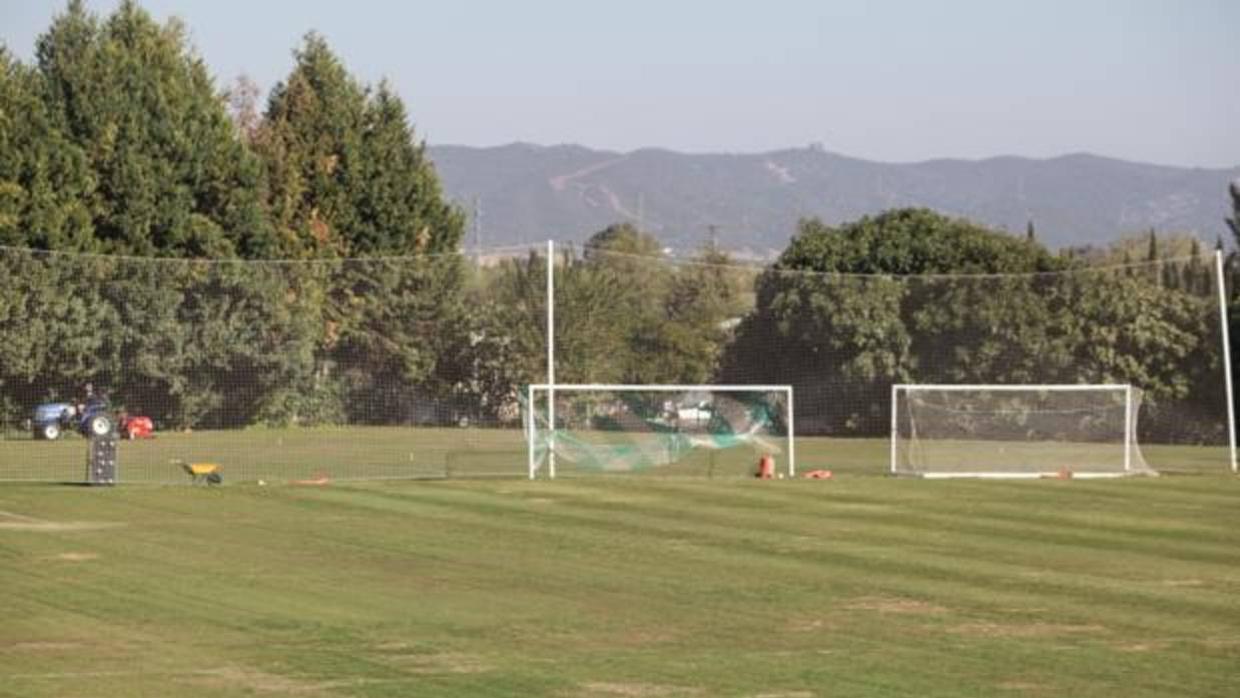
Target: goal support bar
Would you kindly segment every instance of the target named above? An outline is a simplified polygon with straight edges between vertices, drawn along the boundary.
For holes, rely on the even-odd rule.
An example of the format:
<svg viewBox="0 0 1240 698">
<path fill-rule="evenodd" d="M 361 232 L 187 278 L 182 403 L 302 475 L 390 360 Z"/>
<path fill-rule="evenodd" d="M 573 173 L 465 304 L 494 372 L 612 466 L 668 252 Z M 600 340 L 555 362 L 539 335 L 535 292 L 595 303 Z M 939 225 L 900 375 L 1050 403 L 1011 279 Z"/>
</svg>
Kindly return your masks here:
<svg viewBox="0 0 1240 698">
<path fill-rule="evenodd" d="M 1233 473 L 1240 472 L 1237 460 L 1237 443 L 1235 419 L 1235 405 L 1233 392 L 1232 371 L 1227 305 L 1226 277 L 1224 271 L 1223 251 L 1216 249 L 1215 260 L 1220 320 L 1220 329 L 1222 345 L 1222 355 L 1224 366 L 1224 378 L 1228 423 L 1230 467 Z"/>
</svg>

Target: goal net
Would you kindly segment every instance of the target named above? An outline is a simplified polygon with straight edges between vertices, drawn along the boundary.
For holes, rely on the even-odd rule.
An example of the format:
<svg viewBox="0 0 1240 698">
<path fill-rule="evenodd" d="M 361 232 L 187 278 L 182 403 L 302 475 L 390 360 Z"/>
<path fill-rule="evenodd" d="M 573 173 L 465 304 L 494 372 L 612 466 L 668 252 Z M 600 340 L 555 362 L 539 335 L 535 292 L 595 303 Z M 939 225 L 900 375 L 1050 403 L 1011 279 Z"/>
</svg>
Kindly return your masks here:
<svg viewBox="0 0 1240 698">
<path fill-rule="evenodd" d="M 1100 477 L 1155 474 L 1143 458 L 1136 439 L 1141 392 L 1129 385 L 893 385 L 892 390 L 891 440 L 891 473 L 929 477 L 1028 477 L 1051 476 Z"/>
<path fill-rule="evenodd" d="M 695 385 L 537 384 L 527 388 L 527 421 L 529 478 L 594 473 L 652 473 L 665 475 L 728 476 L 755 475 L 760 458 L 770 457 L 775 476 L 795 476 L 794 425 L 792 387 L 785 385 Z"/>
</svg>

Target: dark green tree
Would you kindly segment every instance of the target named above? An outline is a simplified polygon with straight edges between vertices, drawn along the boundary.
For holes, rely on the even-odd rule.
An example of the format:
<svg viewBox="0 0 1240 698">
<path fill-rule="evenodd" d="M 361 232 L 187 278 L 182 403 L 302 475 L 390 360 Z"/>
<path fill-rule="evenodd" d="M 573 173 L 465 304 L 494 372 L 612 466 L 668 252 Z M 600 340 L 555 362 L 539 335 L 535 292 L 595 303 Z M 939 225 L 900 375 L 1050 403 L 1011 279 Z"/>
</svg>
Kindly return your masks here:
<svg viewBox="0 0 1240 698">
<path fill-rule="evenodd" d="M 366 89 L 348 73 L 322 37 L 311 33 L 294 54 L 296 64 L 289 76 L 273 89 L 254 146 L 260 154 L 267 171 L 270 210 L 279 240 L 280 257 L 349 257 L 353 251 L 350 236 L 361 224 L 356 204 L 365 183 L 363 144 L 367 108 Z"/>
<path fill-rule="evenodd" d="M 311 33 L 295 53 L 296 64 L 289 76 L 274 88 L 254 143 L 267 167 L 271 211 L 279 233 L 282 257 L 351 257 L 431 254 L 456 251 L 464 231 L 464 214 L 444 199 L 438 178 L 422 144 L 416 141 L 401 99 L 384 83 L 374 93 L 351 76 L 321 36 Z"/>
<path fill-rule="evenodd" d="M 189 50 L 185 29 L 174 19 L 161 27 L 132 0 L 126 0 L 102 23 L 74 0 L 37 41 L 36 56 L 48 112 L 67 138 L 84 152 L 96 186 L 87 200 L 96 246 L 102 251 L 138 255 L 191 257 L 260 256 L 272 250 L 262 207 L 260 164 L 237 138 L 203 61 Z"/>
<path fill-rule="evenodd" d="M 95 182 L 82 149 L 67 139 L 63 130 L 45 106 L 43 84 L 37 72 L 16 61 L 4 48 L 0 46 L 0 244 L 41 249 L 90 250 L 95 248 L 89 203 L 94 195 Z"/>
<path fill-rule="evenodd" d="M 738 266 L 730 256 L 713 246 L 706 246 L 690 262 L 675 264 L 662 303 L 661 317 L 649 326 L 651 331 L 642 337 L 641 354 L 642 364 L 650 382 L 701 384 L 710 382 L 717 372 L 724 347 L 731 340 L 734 328 L 747 310 L 746 297 L 757 274 L 757 269 Z"/>
<path fill-rule="evenodd" d="M 805 428 L 836 433 L 878 433 L 887 427 L 889 384 L 901 381 L 959 383 L 1131 382 L 1144 387 L 1151 402 L 1167 404 L 1192 398 L 1194 376 L 1203 375 L 1188 358 L 1195 352 L 1209 364 L 1204 319 L 1210 317 L 1199 298 L 1160 288 L 1142 275 L 1090 273 L 1053 274 L 1071 262 L 1027 241 L 923 210 L 899 210 L 833 228 L 808 220 L 776 265 L 759 279 L 756 310 L 746 318 L 724 360 L 726 380 L 742 382 L 792 382 L 798 389 L 798 402 L 815 415 Z"/>
<path fill-rule="evenodd" d="M 296 64 L 287 79 L 275 87 L 253 143 L 266 165 L 269 199 L 282 257 L 327 259 L 316 376 L 346 403 L 349 418 L 362 421 L 409 420 L 427 404 L 449 399 L 458 379 L 446 379 L 460 370 L 446 368 L 467 337 L 471 322 L 465 316 L 465 272 L 457 251 L 465 227 L 462 212 L 446 202 L 423 145 L 415 141 L 402 101 L 384 84 L 373 93 L 349 74 L 322 37 L 310 33 L 295 54 Z"/>
<path fill-rule="evenodd" d="M 1232 233 L 1235 244 L 1240 248 L 1240 179 L 1229 183 L 1229 191 L 1232 207 L 1232 215 L 1228 218 L 1225 221 Z M 1221 238 L 1220 241 L 1219 249 L 1221 249 Z"/>
<path fill-rule="evenodd" d="M 567 268 L 582 267 L 574 272 L 573 286 L 557 293 L 557 302 L 561 299 L 580 305 L 561 319 L 557 308 L 557 322 L 570 331 L 589 312 L 597 312 L 605 301 L 611 341 L 596 361 L 580 361 L 584 382 L 599 382 L 604 380 L 589 375 L 608 375 L 611 382 L 649 383 L 674 382 L 674 377 L 664 373 L 669 367 L 659 365 L 660 337 L 666 316 L 665 300 L 670 291 L 675 269 L 666 257 L 658 239 L 628 223 L 611 225 L 595 234 L 585 243 L 580 259 L 570 252 Z M 607 299 L 587 304 L 584 299 L 595 298 L 597 288 L 610 288 Z M 583 357 L 594 351 L 582 344 L 579 350 Z"/>
<path fill-rule="evenodd" d="M 523 389 L 528 383 L 546 383 L 546 260 L 532 252 L 524 258 L 505 259 L 478 269 L 469 288 L 468 312 L 463 314 L 461 331 L 451 333 L 452 346 L 448 349 L 437 376 L 451 385 L 452 399 L 470 419 L 485 423 L 512 422 L 521 415 L 517 407 L 524 398 Z"/>
<path fill-rule="evenodd" d="M 359 226 L 350 235 L 350 252 L 354 256 L 377 254 L 435 254 L 456 252 L 464 233 L 464 213 L 445 199 L 436 173 L 425 151 L 425 145 L 415 140 L 403 103 L 387 84 L 383 82 L 367 105 L 362 143 L 364 181 L 356 196 Z"/>
</svg>

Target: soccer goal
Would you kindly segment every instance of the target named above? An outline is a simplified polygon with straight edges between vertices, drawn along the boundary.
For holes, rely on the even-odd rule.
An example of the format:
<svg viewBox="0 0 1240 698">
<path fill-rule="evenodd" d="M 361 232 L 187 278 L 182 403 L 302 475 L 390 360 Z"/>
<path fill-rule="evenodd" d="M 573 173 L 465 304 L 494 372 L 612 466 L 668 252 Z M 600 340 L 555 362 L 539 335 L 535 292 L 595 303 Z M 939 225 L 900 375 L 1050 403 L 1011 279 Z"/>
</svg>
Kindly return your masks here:
<svg viewBox="0 0 1240 698">
<path fill-rule="evenodd" d="M 529 478 L 598 473 L 647 473 L 671 475 L 728 476 L 752 475 L 760 458 L 767 456 L 773 459 L 778 476 L 795 477 L 794 405 L 791 385 L 719 385 L 533 384 L 526 389 L 526 425 Z"/>
<path fill-rule="evenodd" d="M 1113 477 L 1156 474 L 1143 459 L 1136 437 L 1141 391 L 1127 384 L 1083 385 L 899 385 L 892 385 L 891 440 L 891 473 L 927 477 L 981 477 L 1014 478 L 1056 476 L 1089 477 Z"/>
</svg>

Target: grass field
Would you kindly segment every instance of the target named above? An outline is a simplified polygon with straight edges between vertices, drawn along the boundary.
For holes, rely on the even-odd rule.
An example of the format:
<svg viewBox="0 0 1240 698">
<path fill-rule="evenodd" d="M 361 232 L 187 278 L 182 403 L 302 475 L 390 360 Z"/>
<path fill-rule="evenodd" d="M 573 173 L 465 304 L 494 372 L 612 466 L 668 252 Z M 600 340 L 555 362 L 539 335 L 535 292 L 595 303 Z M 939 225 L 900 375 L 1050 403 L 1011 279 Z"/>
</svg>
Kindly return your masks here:
<svg viewBox="0 0 1240 698">
<path fill-rule="evenodd" d="M 528 452 L 520 429 L 482 429 L 339 426 L 335 427 L 185 432 L 162 432 L 154 439 L 120 443 L 120 480 L 129 483 L 187 483 L 188 479 L 172 460 L 219 462 L 227 482 L 279 482 L 326 477 L 334 481 L 355 479 L 526 476 Z M 86 440 L 72 435 L 54 443 L 27 438 L 0 439 L 0 480 L 75 482 L 84 479 Z M 845 474 L 884 475 L 889 471 L 890 447 L 888 439 L 797 437 L 796 442 L 798 468 L 802 471 L 822 468 Z M 712 477 L 743 477 L 752 473 L 759 452 L 747 446 L 722 450 L 696 449 L 674 466 L 651 469 L 652 473 Z M 1142 445 L 1145 460 L 1161 472 L 1221 475 L 1228 472 L 1228 449 L 1216 447 Z M 1088 460 L 1061 446 L 1045 446 L 1046 458 L 1072 461 L 1050 465 L 1050 472 L 1064 466 L 1073 468 Z M 560 459 L 560 473 L 571 476 L 576 471 L 571 462 Z M 1001 443 L 996 445 L 994 469 L 1004 469 Z M 1029 452 L 1028 444 L 1010 444 L 1012 451 Z M 781 469 L 787 467 L 784 453 L 776 455 Z M 1120 447 L 1115 445 L 1113 461 L 1121 457 Z M 964 450 L 978 452 L 976 443 Z M 782 437 L 770 441 L 782 447 Z"/>
<path fill-rule="evenodd" d="M 553 481 L 498 480 L 354 483 L 325 486 L 127 487 L 111 488 L 10 484 L 0 488 L 0 696 L 535 696 L 600 698 L 730 696 L 801 698 L 836 696 L 1236 696 L 1240 684 L 1240 480 L 1226 476 L 1097 481 L 922 481 L 846 476 L 823 482 L 600 477 Z"/>
</svg>

